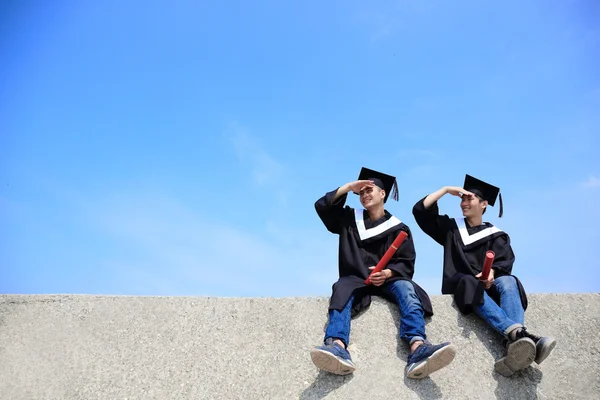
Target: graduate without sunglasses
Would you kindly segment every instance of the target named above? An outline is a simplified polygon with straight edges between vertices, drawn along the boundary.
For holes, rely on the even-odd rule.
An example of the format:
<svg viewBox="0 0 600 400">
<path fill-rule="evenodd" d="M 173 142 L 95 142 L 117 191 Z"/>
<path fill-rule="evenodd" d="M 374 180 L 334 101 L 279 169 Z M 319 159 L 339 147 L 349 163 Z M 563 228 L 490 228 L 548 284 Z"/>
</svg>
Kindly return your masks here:
<svg viewBox="0 0 600 400">
<path fill-rule="evenodd" d="M 426 338 L 424 316 L 433 314 L 430 300 L 426 292 L 412 280 L 416 255 L 410 229 L 396 217 L 383 208 L 390 194 L 397 201 L 397 185 L 395 177 L 365 168 L 362 168 L 357 181 L 348 183 L 326 194 L 315 203 L 316 210 L 327 230 L 339 236 L 339 280 L 333 285 L 329 308 L 329 317 L 323 345 L 311 350 L 312 361 L 318 368 L 339 375 L 351 374 L 356 368 L 347 349 L 349 342 L 351 317 L 369 306 L 372 295 L 383 296 L 398 304 L 400 313 L 399 337 L 410 349 L 406 370 L 406 377 L 421 379 L 449 364 L 455 356 L 455 346 L 447 342 L 437 345 L 431 344 Z M 373 274 L 370 286 L 364 281 L 403 229 L 408 235 L 382 271 Z M 360 195 L 360 201 L 364 209 L 354 209 L 345 205 L 349 191 Z"/>
<path fill-rule="evenodd" d="M 466 174 L 464 187 L 444 187 L 420 200 L 413 208 L 413 214 L 418 224 L 424 232 L 444 247 L 442 294 L 452 294 L 459 311 L 464 314 L 474 312 L 503 337 L 506 355 L 495 362 L 495 370 L 503 376 L 508 376 L 529 366 L 534 361 L 540 365 L 556 345 L 555 339 L 550 337 L 541 337 L 530 333 L 524 325 L 524 313 L 527 308 L 527 296 L 522 284 L 512 273 L 515 256 L 511 247 L 509 235 L 489 222 L 483 222 L 483 216 L 488 206 L 494 206 L 498 195 L 500 200 L 499 218 L 503 214 L 502 198 L 499 188 Z M 460 197 L 463 218 L 451 218 L 446 215 L 440 215 L 437 202 L 445 193 Z M 496 254 L 489 276 L 482 276 L 482 270 L 485 254 L 489 249 Z"/>
</svg>

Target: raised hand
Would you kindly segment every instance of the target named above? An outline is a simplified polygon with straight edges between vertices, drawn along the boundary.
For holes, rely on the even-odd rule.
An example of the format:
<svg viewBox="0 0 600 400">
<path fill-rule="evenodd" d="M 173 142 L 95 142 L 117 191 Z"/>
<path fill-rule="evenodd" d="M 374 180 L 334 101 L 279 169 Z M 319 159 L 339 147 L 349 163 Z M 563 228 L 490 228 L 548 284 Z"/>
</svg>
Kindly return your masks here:
<svg viewBox="0 0 600 400">
<path fill-rule="evenodd" d="M 448 186 L 445 188 L 446 192 L 450 194 L 459 197 L 463 197 L 461 196 L 465 195 L 470 197 L 475 195 L 469 191 L 468 191 L 463 188 L 454 186 Z"/>
<path fill-rule="evenodd" d="M 356 180 L 358 181 L 351 182 L 347 184 L 347 186 L 350 190 L 356 194 L 359 194 L 361 190 L 368 188 L 371 188 L 375 186 L 373 181 L 367 180 Z"/>
</svg>

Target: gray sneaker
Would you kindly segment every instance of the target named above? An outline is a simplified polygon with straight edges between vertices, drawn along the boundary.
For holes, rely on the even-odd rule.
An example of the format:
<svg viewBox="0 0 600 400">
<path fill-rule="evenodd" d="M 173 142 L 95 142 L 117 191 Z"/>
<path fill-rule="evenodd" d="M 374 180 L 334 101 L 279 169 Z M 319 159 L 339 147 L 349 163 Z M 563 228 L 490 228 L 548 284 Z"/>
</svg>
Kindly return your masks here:
<svg viewBox="0 0 600 400">
<path fill-rule="evenodd" d="M 500 374 L 506 377 L 510 376 L 517 371 L 528 367 L 536 359 L 536 345 L 534 341 L 526 336 L 513 342 L 510 342 L 507 347 L 507 355 L 496 362 L 494 368 Z"/>
<path fill-rule="evenodd" d="M 535 361 L 538 365 L 542 363 L 549 355 L 552 351 L 556 345 L 556 340 L 551 337 L 541 337 L 528 332 L 526 328 L 522 328 L 517 334 L 517 336 L 526 337 L 534 341 L 536 345 L 536 354 Z"/>
</svg>

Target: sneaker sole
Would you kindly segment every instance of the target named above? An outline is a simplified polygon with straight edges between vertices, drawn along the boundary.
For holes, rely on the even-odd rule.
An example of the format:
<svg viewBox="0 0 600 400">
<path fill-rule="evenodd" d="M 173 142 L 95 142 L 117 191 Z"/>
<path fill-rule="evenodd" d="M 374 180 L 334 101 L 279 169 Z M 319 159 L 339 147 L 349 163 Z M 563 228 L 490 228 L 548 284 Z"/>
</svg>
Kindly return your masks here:
<svg viewBox="0 0 600 400">
<path fill-rule="evenodd" d="M 456 349 L 455 345 L 451 344 L 434 352 L 429 358 L 418 363 L 407 372 L 407 377 L 413 379 L 422 379 L 450 364 L 453 360 L 456 354 Z"/>
<path fill-rule="evenodd" d="M 534 341 L 528 338 L 523 338 L 509 345 L 506 356 L 496 362 L 494 368 L 500 374 L 506 377 L 510 376 L 517 371 L 528 367 L 535 360 L 536 354 L 536 346 Z"/>
<path fill-rule="evenodd" d="M 356 370 L 355 366 L 351 363 L 340 358 L 326 351 L 318 349 L 313 349 L 311 352 L 311 357 L 312 361 L 316 367 L 322 370 L 338 375 L 346 375 L 350 374 Z"/>
<path fill-rule="evenodd" d="M 542 363 L 549 355 L 552 351 L 556 345 L 556 339 L 549 337 L 543 337 L 538 343 L 536 347 L 537 351 L 537 355 L 536 356 L 535 361 L 538 365 Z"/>
</svg>

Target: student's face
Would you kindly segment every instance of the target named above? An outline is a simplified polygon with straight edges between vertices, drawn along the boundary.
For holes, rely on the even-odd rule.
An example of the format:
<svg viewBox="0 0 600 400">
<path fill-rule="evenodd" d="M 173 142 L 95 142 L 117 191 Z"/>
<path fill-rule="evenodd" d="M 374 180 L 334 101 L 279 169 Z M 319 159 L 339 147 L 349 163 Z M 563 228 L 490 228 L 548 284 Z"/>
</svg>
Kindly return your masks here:
<svg viewBox="0 0 600 400">
<path fill-rule="evenodd" d="M 378 206 L 379 204 L 383 204 L 385 196 L 385 191 L 377 186 L 373 186 L 375 187 L 371 187 L 363 189 L 359 192 L 360 196 L 360 201 L 363 206 L 367 209 L 371 207 Z"/>
<path fill-rule="evenodd" d="M 476 196 L 472 196 L 462 195 L 460 206 L 464 217 L 474 217 L 483 215 L 484 210 L 489 203 L 485 200 L 481 200 Z"/>
</svg>

